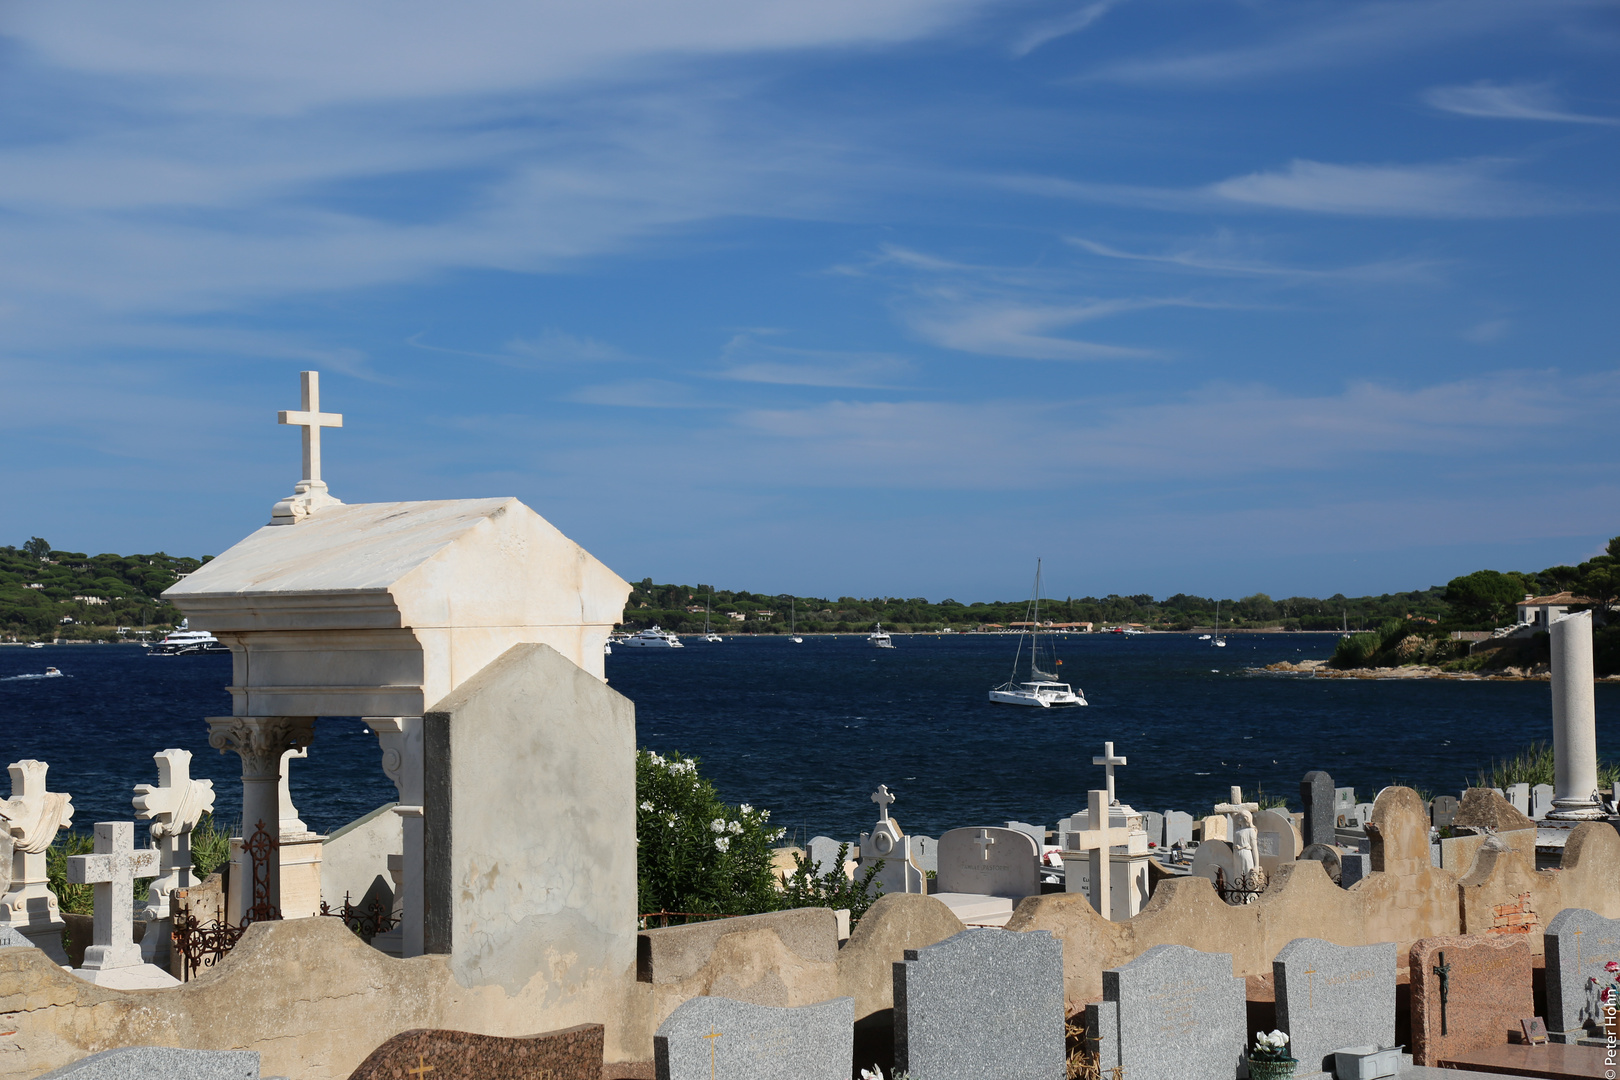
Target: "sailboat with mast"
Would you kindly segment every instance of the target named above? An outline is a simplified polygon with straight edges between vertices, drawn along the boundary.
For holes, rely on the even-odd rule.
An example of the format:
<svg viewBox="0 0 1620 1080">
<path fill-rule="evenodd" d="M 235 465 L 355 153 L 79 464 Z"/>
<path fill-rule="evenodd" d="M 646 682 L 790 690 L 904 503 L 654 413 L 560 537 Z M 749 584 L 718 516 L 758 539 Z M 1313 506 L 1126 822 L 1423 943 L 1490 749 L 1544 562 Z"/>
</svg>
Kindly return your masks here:
<svg viewBox="0 0 1620 1080">
<path fill-rule="evenodd" d="M 710 613 L 713 590 L 711 586 L 710 594 L 706 597 L 705 610 L 705 623 L 703 641 L 713 643 L 720 643 L 724 640 L 717 634 L 713 632 L 710 626 Z"/>
<path fill-rule="evenodd" d="M 1020 638 L 1010 681 L 989 690 L 989 702 L 1047 708 L 1056 706 L 1087 705 L 1083 693 L 1058 680 L 1054 670 L 1042 670 L 1043 662 L 1054 669 L 1059 662 L 1047 652 L 1044 656 L 1038 608 L 1041 588 L 1041 562 L 1038 558 L 1034 586 L 1028 610 L 1028 629 Z M 1026 636 L 1028 637 L 1029 679 L 1019 681 L 1019 670 L 1023 660 Z"/>
<path fill-rule="evenodd" d="M 803 643 L 803 638 L 796 633 L 796 598 L 790 598 L 790 638 L 793 643 Z"/>
<path fill-rule="evenodd" d="M 1212 647 L 1226 647 L 1227 643 L 1224 637 L 1220 635 L 1219 624 L 1220 602 L 1218 599 L 1215 614 L 1215 632 L 1211 641 Z"/>
</svg>

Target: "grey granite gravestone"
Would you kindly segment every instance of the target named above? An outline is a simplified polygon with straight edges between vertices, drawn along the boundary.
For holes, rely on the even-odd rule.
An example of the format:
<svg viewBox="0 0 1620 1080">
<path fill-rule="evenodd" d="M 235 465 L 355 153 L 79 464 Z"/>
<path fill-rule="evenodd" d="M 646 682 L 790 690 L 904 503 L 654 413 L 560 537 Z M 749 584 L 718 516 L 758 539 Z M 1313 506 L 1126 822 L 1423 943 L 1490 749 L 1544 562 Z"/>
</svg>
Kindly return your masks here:
<svg viewBox="0 0 1620 1080">
<path fill-rule="evenodd" d="M 1341 855 L 1341 863 L 1340 886 L 1347 889 L 1371 874 L 1371 854 L 1359 852 L 1349 852 Z"/>
<path fill-rule="evenodd" d="M 1508 786 L 1505 792 L 1506 797 L 1516 810 L 1528 817 L 1531 813 L 1531 803 L 1530 786 L 1526 781 Z"/>
<path fill-rule="evenodd" d="M 849 1080 L 853 1063 L 854 998 L 844 996 L 809 1006 L 789 1007 L 762 1006 L 719 997 L 700 996 L 681 1003 L 658 1029 L 654 1037 L 655 1074 L 658 1080 Z"/>
<path fill-rule="evenodd" d="M 1332 777 L 1324 771 L 1314 770 L 1305 774 L 1300 783 L 1303 812 L 1302 831 L 1305 845 L 1320 844 L 1332 844 L 1334 840 L 1334 789 Z"/>
<path fill-rule="evenodd" d="M 938 839 L 922 835 L 913 835 L 913 851 L 914 861 L 925 874 L 929 872 L 938 872 Z"/>
<path fill-rule="evenodd" d="M 124 1047 L 97 1053 L 42 1075 L 37 1080 L 180 1080 L 260 1080 L 260 1054 L 254 1051 L 214 1051 L 159 1047 Z"/>
<path fill-rule="evenodd" d="M 13 947 L 38 947 L 20 932 L 8 925 L 0 925 L 0 948 Z"/>
<path fill-rule="evenodd" d="M 1459 808 L 1458 798 L 1447 795 L 1442 795 L 1435 798 L 1431 806 L 1431 822 L 1434 827 L 1448 827 L 1452 826 Z"/>
<path fill-rule="evenodd" d="M 1062 943 L 1048 931 L 1011 932 L 998 929 L 969 929 L 926 948 L 904 951 L 905 961 L 894 965 L 895 1070 L 909 1072 L 913 1080 L 1054 1080 L 1064 1075 L 1066 1055 Z"/>
<path fill-rule="evenodd" d="M 1233 976 L 1231 954 L 1205 953 L 1182 945 L 1159 944 L 1123 966 L 1103 971 L 1104 1002 L 1087 1005 L 1087 1029 L 1096 1039 L 1102 1076 L 1119 1067 L 1126 1077 L 1174 1077 L 1178 1080 L 1232 1080 L 1245 1065 L 1245 1044 L 1247 1029 L 1245 979 Z"/>
<path fill-rule="evenodd" d="M 1157 847 L 1165 847 L 1165 817 L 1157 812 L 1147 811 L 1142 814 L 1144 827 L 1150 844 Z"/>
<path fill-rule="evenodd" d="M 1186 812 L 1171 810 L 1165 813 L 1165 847 L 1172 848 L 1179 844 L 1184 846 L 1191 843 L 1193 820 L 1192 816 Z"/>
<path fill-rule="evenodd" d="M 1569 908 L 1556 915 L 1547 926 L 1544 936 L 1548 1031 L 1552 1041 L 1574 1043 L 1584 1036 L 1602 1033 L 1603 1021 L 1600 987 L 1611 979 L 1604 966 L 1611 961 L 1620 961 L 1620 920 L 1605 918 L 1585 909 Z"/>
<path fill-rule="evenodd" d="M 1536 784 L 1531 789 L 1531 810 L 1529 816 L 1534 820 L 1542 820 L 1553 807 L 1554 787 L 1548 784 Z"/>
<path fill-rule="evenodd" d="M 1296 1075 L 1303 1078 L 1334 1071 L 1333 1052 L 1349 1047 L 1368 1046 L 1388 1047 L 1395 1044 L 1397 944 L 1391 942 L 1346 948 L 1315 938 L 1294 939 L 1280 951 L 1274 961 L 1277 1027 L 1289 1033 L 1291 1053 L 1300 1061 Z"/>
<path fill-rule="evenodd" d="M 835 870 L 842 873 L 842 867 L 838 864 L 837 853 L 841 842 L 825 836 L 818 835 L 808 842 L 807 857 L 812 861 L 820 864 L 818 873 L 823 875 Z M 858 850 L 853 844 L 846 852 L 846 858 L 853 856 Z"/>
</svg>

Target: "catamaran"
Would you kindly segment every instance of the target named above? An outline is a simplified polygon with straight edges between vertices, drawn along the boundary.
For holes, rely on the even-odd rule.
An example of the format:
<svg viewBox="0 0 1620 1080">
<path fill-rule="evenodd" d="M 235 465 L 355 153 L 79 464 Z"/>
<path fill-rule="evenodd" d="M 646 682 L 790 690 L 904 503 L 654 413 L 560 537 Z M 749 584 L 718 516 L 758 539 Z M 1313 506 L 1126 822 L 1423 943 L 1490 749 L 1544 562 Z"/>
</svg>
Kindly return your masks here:
<svg viewBox="0 0 1620 1080">
<path fill-rule="evenodd" d="M 1211 641 L 1212 647 L 1227 647 L 1226 639 L 1220 635 L 1219 626 L 1219 618 L 1220 602 L 1218 599 L 1215 616 L 1215 633 Z"/>
<path fill-rule="evenodd" d="M 1021 634 L 1010 681 L 989 690 L 989 702 L 1047 708 L 1056 706 L 1087 705 L 1083 695 L 1066 683 L 1057 681 L 1058 677 L 1054 672 L 1042 670 L 1042 649 L 1038 610 L 1041 581 L 1041 562 L 1038 558 L 1034 587 L 1028 610 L 1028 629 L 1030 661 L 1028 681 L 1019 681 L 1018 674 L 1024 648 L 1025 634 Z M 1053 668 L 1058 663 L 1050 657 L 1045 657 Z"/>
<path fill-rule="evenodd" d="M 724 641 L 719 635 L 713 632 L 710 626 L 710 612 L 713 590 L 711 586 L 710 596 L 706 597 L 705 610 L 705 626 L 702 641 L 712 643 L 720 643 Z"/>
<path fill-rule="evenodd" d="M 796 634 L 796 598 L 791 599 L 790 616 L 790 638 L 793 643 L 802 643 L 804 639 Z"/>
</svg>

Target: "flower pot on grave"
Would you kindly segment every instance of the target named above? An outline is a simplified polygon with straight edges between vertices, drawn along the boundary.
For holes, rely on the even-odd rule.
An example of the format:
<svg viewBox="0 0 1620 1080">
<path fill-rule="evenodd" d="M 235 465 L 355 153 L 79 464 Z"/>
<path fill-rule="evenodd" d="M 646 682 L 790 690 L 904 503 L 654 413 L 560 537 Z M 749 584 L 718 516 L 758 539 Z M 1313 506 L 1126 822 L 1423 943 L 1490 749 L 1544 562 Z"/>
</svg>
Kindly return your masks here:
<svg viewBox="0 0 1620 1080">
<path fill-rule="evenodd" d="M 1248 1063 L 1250 1080 L 1285 1080 L 1294 1076 L 1298 1062 L 1294 1059 L 1274 1060 L 1259 1060 L 1250 1058 Z"/>
</svg>

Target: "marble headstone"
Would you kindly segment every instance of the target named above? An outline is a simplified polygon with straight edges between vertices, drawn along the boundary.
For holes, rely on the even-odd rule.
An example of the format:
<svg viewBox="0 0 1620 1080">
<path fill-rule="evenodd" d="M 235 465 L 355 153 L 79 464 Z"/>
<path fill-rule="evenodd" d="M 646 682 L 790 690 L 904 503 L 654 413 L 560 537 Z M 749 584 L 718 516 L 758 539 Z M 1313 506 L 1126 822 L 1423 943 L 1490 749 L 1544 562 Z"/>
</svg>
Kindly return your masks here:
<svg viewBox="0 0 1620 1080">
<path fill-rule="evenodd" d="M 260 1054 L 255 1051 L 216 1051 L 143 1046 L 117 1048 L 100 1052 L 39 1076 L 37 1080 L 202 1080 L 258 1080 L 260 1073 Z"/>
<path fill-rule="evenodd" d="M 1314 770 L 1305 774 L 1300 783 L 1301 796 L 1304 815 L 1302 827 L 1305 845 L 1318 844 L 1332 844 L 1334 840 L 1334 789 L 1332 777 L 1324 771 Z"/>
<path fill-rule="evenodd" d="M 1511 805 L 1522 814 L 1529 817 L 1531 813 L 1530 784 L 1521 782 L 1509 786 L 1504 793 Z"/>
<path fill-rule="evenodd" d="M 1303 1078 L 1333 1069 L 1332 1053 L 1347 1047 L 1372 1045 L 1384 1048 L 1395 1044 L 1397 947 L 1395 942 L 1353 947 L 1338 946 L 1318 938 L 1294 939 L 1280 951 L 1274 961 L 1277 1027 L 1290 1034 L 1290 1051 L 1300 1062 L 1296 1076 Z"/>
<path fill-rule="evenodd" d="M 0 948 L 15 947 L 25 947 L 38 948 L 34 943 L 14 928 L 4 925 L 0 925 Z"/>
<path fill-rule="evenodd" d="M 535 1080 L 601 1080 L 605 1028 L 600 1024 L 585 1024 L 567 1029 L 529 1036 L 503 1037 L 454 1030 L 416 1029 L 398 1033 L 379 1046 L 350 1074 L 348 1080 Z"/>
<path fill-rule="evenodd" d="M 905 961 L 894 966 L 895 1069 L 920 1080 L 1052 1080 L 1065 1074 L 1065 1015 L 1062 943 L 1048 931 L 1009 932 L 997 929 L 973 929 L 922 949 L 904 951 Z"/>
<path fill-rule="evenodd" d="M 1193 819 L 1191 815 L 1182 811 L 1170 810 L 1165 813 L 1165 847 L 1175 847 L 1178 843 L 1184 846 L 1191 843 L 1193 827 Z"/>
<path fill-rule="evenodd" d="M 1531 807 L 1529 815 L 1532 819 L 1538 821 L 1544 819 L 1549 811 L 1553 809 L 1552 803 L 1554 795 L 1554 786 L 1547 784 L 1537 784 L 1531 788 Z"/>
<path fill-rule="evenodd" d="M 1231 954 L 1206 953 L 1179 945 L 1161 943 L 1121 967 L 1103 970 L 1104 1002 L 1087 1005 L 1087 1030 L 1095 1036 L 1102 1075 L 1119 1066 L 1126 1077 L 1174 1077 L 1178 1080 L 1233 1080 L 1244 1063 L 1247 1027 L 1245 979 L 1233 976 Z"/>
<path fill-rule="evenodd" d="M 1017 899 L 1040 893 L 1040 848 L 1028 834 L 1015 830 L 990 827 L 953 829 L 945 833 L 938 842 L 937 892 L 989 895 Z"/>
<path fill-rule="evenodd" d="M 1291 816 L 1274 809 L 1264 809 L 1254 816 L 1253 821 L 1258 834 L 1259 853 L 1261 866 L 1269 876 L 1274 874 L 1281 865 L 1295 861 L 1297 852 L 1295 831 Z"/>
<path fill-rule="evenodd" d="M 1036 843 L 1038 849 L 1046 844 L 1046 831 L 1045 827 L 1018 821 L 1009 821 L 1005 823 L 1005 828 L 1025 833 Z"/>
<path fill-rule="evenodd" d="M 932 837 L 913 834 L 913 860 L 925 874 L 929 872 L 938 872 L 938 840 Z"/>
<path fill-rule="evenodd" d="M 682 1002 L 658 1029 L 654 1037 L 655 1072 L 658 1080 L 846 1080 L 852 1074 L 854 999 L 846 996 L 807 1006 L 777 1007 L 752 1004 L 719 997 L 701 996 Z"/>
<path fill-rule="evenodd" d="M 837 855 L 841 842 L 825 836 L 818 835 L 809 841 L 807 856 L 809 860 L 819 864 L 818 873 L 822 875 L 835 871 L 842 872 Z M 845 853 L 846 859 L 858 853 L 858 848 L 851 843 Z"/>
<path fill-rule="evenodd" d="M 1432 824 L 1436 827 L 1449 827 L 1453 824 L 1459 807 L 1458 798 L 1448 795 L 1436 796 L 1431 806 Z"/>
<path fill-rule="evenodd" d="M 1449 1056 L 1506 1045 L 1520 1029 L 1519 1020 L 1535 1015 L 1532 982 L 1532 960 L 1529 942 L 1521 935 L 1511 940 L 1503 936 L 1454 935 L 1421 939 L 1412 944 L 1409 956 L 1413 1064 L 1430 1067 Z"/>
<path fill-rule="evenodd" d="M 1556 915 L 1547 926 L 1544 937 L 1546 970 L 1547 1024 L 1552 1040 L 1572 1043 L 1587 1035 L 1596 1035 L 1604 1029 L 1600 988 L 1614 979 L 1604 968 L 1607 963 L 1620 960 L 1620 920 L 1605 918 L 1585 909 L 1569 908 Z"/>
</svg>

